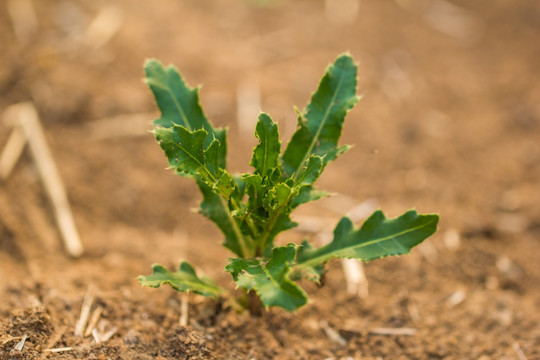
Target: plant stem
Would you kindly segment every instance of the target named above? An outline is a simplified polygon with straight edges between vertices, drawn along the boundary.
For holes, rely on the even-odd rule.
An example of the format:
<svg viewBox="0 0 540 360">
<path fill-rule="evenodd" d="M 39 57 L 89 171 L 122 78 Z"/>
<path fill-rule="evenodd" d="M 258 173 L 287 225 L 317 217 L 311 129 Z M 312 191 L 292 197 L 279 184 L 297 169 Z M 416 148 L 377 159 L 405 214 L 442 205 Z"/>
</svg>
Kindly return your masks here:
<svg viewBox="0 0 540 360">
<path fill-rule="evenodd" d="M 248 309 L 251 315 L 254 316 L 262 316 L 263 312 L 264 312 L 264 308 L 260 299 L 256 292 L 254 290 L 250 290 L 247 295 L 248 305 Z"/>
<path fill-rule="evenodd" d="M 232 215 L 227 203 L 227 200 L 220 194 L 217 195 L 220 200 L 224 209 L 226 210 L 232 226 L 240 244 L 241 253 L 241 257 L 245 259 L 249 258 L 253 255 L 247 242 L 247 239 L 245 238 Z M 250 244 L 253 245 L 253 243 Z"/>
<path fill-rule="evenodd" d="M 258 231 L 253 221 L 249 216 L 249 212 L 244 218 L 251 232 L 253 239 L 256 239 L 258 235 Z M 236 210 L 240 210 L 240 207 L 237 201 L 232 197 L 231 198 L 231 203 Z"/>
<path fill-rule="evenodd" d="M 259 241 L 256 245 L 256 252 L 264 253 L 264 251 L 267 245 L 268 239 L 273 228 L 283 209 L 288 205 L 291 200 L 292 194 L 292 190 L 291 193 L 287 199 L 272 215 L 271 219 L 266 227 L 264 232 Z"/>
</svg>

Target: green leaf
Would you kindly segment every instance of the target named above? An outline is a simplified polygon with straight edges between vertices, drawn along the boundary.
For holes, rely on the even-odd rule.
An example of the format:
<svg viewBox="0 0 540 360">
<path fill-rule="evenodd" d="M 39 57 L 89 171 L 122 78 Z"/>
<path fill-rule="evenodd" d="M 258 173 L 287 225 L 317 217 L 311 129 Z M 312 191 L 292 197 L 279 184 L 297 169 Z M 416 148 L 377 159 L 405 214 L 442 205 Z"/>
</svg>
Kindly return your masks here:
<svg viewBox="0 0 540 360">
<path fill-rule="evenodd" d="M 220 166 L 220 159 L 219 159 L 221 151 L 221 142 L 215 138 L 204 152 L 204 163 L 209 173 L 213 175 L 216 179 L 219 175 L 222 169 Z"/>
<path fill-rule="evenodd" d="M 348 111 L 360 100 L 356 95 L 357 77 L 357 68 L 351 56 L 345 54 L 338 57 L 334 64 L 329 66 L 319 85 L 318 89 L 313 95 L 307 107 L 299 117 L 297 130 L 288 144 L 282 158 L 283 172 L 288 176 L 292 176 L 297 179 L 301 171 L 312 154 L 324 157 L 325 164 L 331 161 L 349 148 L 345 147 L 337 147 L 338 141 L 341 135 L 344 119 Z"/>
<path fill-rule="evenodd" d="M 184 261 L 180 265 L 178 271 L 173 273 L 164 267 L 158 264 L 153 265 L 153 271 L 152 275 L 146 276 L 139 276 L 138 280 L 142 286 L 152 287 L 157 288 L 164 284 L 168 284 L 177 291 L 182 292 L 193 292 L 204 296 L 216 298 L 224 291 L 210 279 L 206 277 L 198 277 L 192 266 L 188 263 Z"/>
<path fill-rule="evenodd" d="M 218 194 L 215 193 L 208 185 L 201 181 L 196 181 L 203 196 L 203 200 L 201 204 L 201 213 L 213 221 L 219 228 L 225 236 L 225 240 L 223 245 L 237 255 L 243 258 L 251 256 L 253 249 L 253 243 L 243 235 L 235 219 L 232 215 L 224 198 Z"/>
<path fill-rule="evenodd" d="M 265 252 L 269 250 L 273 247 L 273 241 L 278 234 L 282 232 L 296 227 L 299 224 L 293 221 L 292 221 L 289 215 L 290 211 L 284 212 L 279 214 L 276 219 L 274 225 L 270 230 L 268 236 L 265 240 L 265 242 L 262 246 Z"/>
<path fill-rule="evenodd" d="M 307 279 L 319 281 L 327 261 L 332 258 L 355 258 L 366 261 L 386 256 L 404 254 L 436 231 L 438 215 L 418 215 L 414 209 L 395 219 L 386 219 L 382 212 L 377 211 L 357 230 L 346 216 L 341 220 L 334 231 L 334 240 L 329 244 L 316 249 L 304 241 L 301 246 L 291 245 L 274 247 L 274 240 L 278 234 L 297 225 L 290 217 L 291 212 L 299 205 L 325 197 L 328 193 L 315 189 L 313 185 L 327 164 L 350 148 L 339 144 L 345 116 L 359 99 L 356 95 L 357 68 L 350 55 L 340 55 L 327 69 L 304 111 L 298 112 L 298 127 L 280 158 L 281 144 L 277 125 L 265 112 L 259 115 L 255 133 L 258 143 L 253 152 L 250 164 L 254 169 L 253 174 L 230 176 L 225 167 L 227 146 L 226 129 L 214 128 L 204 114 L 199 101 L 199 88 L 190 88 L 174 66 L 164 66 L 156 60 L 148 60 L 145 65 L 146 81 L 153 93 L 162 116 L 154 121 L 156 138 L 167 155 L 170 166 L 180 175 L 194 178 L 203 196 L 199 211 L 214 222 L 225 235 L 224 246 L 240 258 L 231 259 L 226 268 L 232 275 L 238 286 L 257 293 L 265 307 L 276 306 L 292 311 L 307 303 L 308 299 L 304 291 L 294 280 Z M 188 263 L 183 262 L 176 273 L 156 264 L 152 275 L 138 277 L 142 285 L 156 287 L 167 284 L 179 291 L 191 291 L 216 298 L 222 291 L 215 283 L 205 277 L 199 278 Z"/>
<path fill-rule="evenodd" d="M 296 261 L 298 267 L 314 267 L 324 263 L 332 258 L 354 258 L 367 261 L 384 257 L 409 253 L 410 249 L 420 243 L 435 232 L 439 218 L 436 214 L 420 215 L 414 210 L 410 210 L 399 217 L 394 219 L 387 219 L 379 209 L 371 215 L 364 223 L 360 229 L 355 229 L 350 219 L 346 217 L 342 218 L 335 229 L 333 241 L 327 245 L 316 249 L 303 245 L 298 250 Z"/>
<path fill-rule="evenodd" d="M 267 201 L 269 209 L 274 210 L 278 209 L 282 207 L 290 200 L 292 189 L 285 183 L 280 183 L 268 191 L 268 196 Z"/>
<path fill-rule="evenodd" d="M 291 280 L 295 280 L 296 281 L 304 279 L 312 281 L 319 283 L 320 279 L 324 272 L 324 263 L 312 266 L 293 266 L 291 270 L 290 276 Z M 301 250 L 305 252 L 314 250 L 310 243 L 306 240 L 304 240 L 298 250 L 303 249 Z"/>
<path fill-rule="evenodd" d="M 257 174 L 263 177 L 267 176 L 269 172 L 273 170 L 277 164 L 281 146 L 279 139 L 278 127 L 272 120 L 269 115 L 265 113 L 261 113 L 258 118 L 258 122 L 256 128 L 256 136 L 259 140 L 259 144 L 254 149 L 251 164 L 255 169 Z"/>
<path fill-rule="evenodd" d="M 177 174 L 189 177 L 198 177 L 207 184 L 220 193 L 227 199 L 234 190 L 234 184 L 231 176 L 226 170 L 219 168 L 219 155 L 221 143 L 215 138 L 207 149 L 203 151 L 203 142 L 208 133 L 203 129 L 190 131 L 183 127 L 175 124 L 172 128 L 156 128 L 153 132 L 160 145 L 168 157 L 170 167 L 175 170 Z"/>
<path fill-rule="evenodd" d="M 232 177 L 234 185 L 234 190 L 232 194 L 231 194 L 234 199 L 239 202 L 243 199 L 245 192 L 246 183 L 243 181 L 240 175 L 233 175 Z"/>
<path fill-rule="evenodd" d="M 231 259 L 229 264 L 226 266 L 226 270 L 231 273 L 238 287 L 256 291 L 265 307 L 278 306 L 286 309 L 292 311 L 307 303 L 308 299 L 306 293 L 295 283 L 289 279 L 290 264 L 294 261 L 296 250 L 296 245 L 291 244 L 281 247 L 277 247 L 273 249 L 272 255 L 268 261 L 264 261 L 260 259 Z"/>
<path fill-rule="evenodd" d="M 227 148 L 226 133 L 226 129 L 216 128 L 215 130 L 204 114 L 199 102 L 199 88 L 190 88 L 185 82 L 176 68 L 171 65 L 165 67 L 158 61 L 154 59 L 146 60 L 144 67 L 146 77 L 145 81 L 152 91 L 154 95 L 156 102 L 161 112 L 161 117 L 155 120 L 154 124 L 159 127 L 169 128 L 175 125 L 179 125 L 191 131 L 195 130 L 204 129 L 208 134 L 204 142 L 205 149 L 209 146 L 215 138 L 221 143 L 219 156 L 220 168 L 226 168 L 226 154 Z"/>
<path fill-rule="evenodd" d="M 208 134 L 204 129 L 197 130 L 192 132 L 181 126 L 176 125 L 170 128 L 156 128 L 153 132 L 156 138 L 162 148 L 167 155 L 170 167 L 180 174 L 186 176 L 193 176 L 197 175 L 200 169 L 205 167 L 205 162 L 203 146 L 204 140 Z"/>
<path fill-rule="evenodd" d="M 318 200 L 330 196 L 328 192 L 315 189 L 311 186 L 303 186 L 300 190 L 298 194 L 291 203 L 291 206 L 293 209 L 303 204 L 308 202 Z"/>
<path fill-rule="evenodd" d="M 254 201 L 256 198 L 260 197 L 262 190 L 262 184 L 263 178 L 258 174 L 243 174 L 241 178 L 245 185 L 245 191 L 248 195 L 251 200 L 255 203 L 259 203 L 263 199 L 261 198 Z"/>
<path fill-rule="evenodd" d="M 225 200 L 228 200 L 235 189 L 235 184 L 233 179 L 231 175 L 225 171 L 223 171 L 220 176 L 215 186 L 215 188 L 219 194 L 223 196 Z"/>
<path fill-rule="evenodd" d="M 300 172 L 297 180 L 297 184 L 301 186 L 313 184 L 319 177 L 323 169 L 324 160 L 321 156 L 311 155 L 306 165 Z"/>
</svg>

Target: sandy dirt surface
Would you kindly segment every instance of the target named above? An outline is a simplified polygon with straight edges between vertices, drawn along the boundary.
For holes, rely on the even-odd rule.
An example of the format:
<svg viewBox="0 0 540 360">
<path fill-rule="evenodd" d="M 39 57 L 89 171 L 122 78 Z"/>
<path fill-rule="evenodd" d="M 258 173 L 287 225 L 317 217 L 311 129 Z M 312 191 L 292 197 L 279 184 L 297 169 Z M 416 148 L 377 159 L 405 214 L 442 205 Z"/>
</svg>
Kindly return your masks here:
<svg viewBox="0 0 540 360">
<path fill-rule="evenodd" d="M 476 359 L 540 359 L 540 82 L 540 5 L 536 0 L 480 2 L 433 0 L 162 1 L 158 3 L 123 1 L 6 1 L 0 2 L 0 111 L 23 100 L 34 103 L 68 195 L 86 253 L 76 261 L 65 254 L 52 209 L 29 151 L 25 151 L 9 177 L 0 186 L 0 359 Z M 295 218 L 311 221 L 313 232 L 332 227 L 343 213 L 358 205 L 381 207 L 392 218 L 414 206 L 420 212 L 437 212 L 442 216 L 438 233 L 405 257 L 385 259 L 364 265 L 370 288 L 367 299 L 348 293 L 339 260 L 331 263 L 324 287 L 305 284 L 312 302 L 293 315 L 276 308 L 257 318 L 232 310 L 226 299 L 217 302 L 164 289 L 140 288 L 136 276 L 150 273 L 152 263 L 159 262 L 172 269 L 184 258 L 224 287 L 234 289 L 230 276 L 223 271 L 227 256 L 219 231 L 206 219 L 193 212 L 200 200 L 195 184 L 166 170 L 166 159 L 149 131 L 157 112 L 150 92 L 142 82 L 144 59 L 154 57 L 177 66 L 191 85 L 203 84 L 201 102 L 213 124 L 229 127 L 229 166 L 233 172 L 247 171 L 252 148 L 257 141 L 252 134 L 259 109 L 269 113 L 279 124 L 283 139 L 287 141 L 297 125 L 293 105 L 304 107 L 328 63 L 347 50 L 359 63 L 359 92 L 364 96 L 346 121 L 342 142 L 356 145 L 327 169 L 317 187 L 339 195 L 300 208 Z M 76 337 L 74 333 L 86 293 L 95 294 L 91 310 L 102 309 L 95 333 L 112 337 L 98 343 L 92 335 Z M 298 241 L 311 234 L 305 228 L 284 236 L 280 241 Z M 12 128 L 0 121 L 0 149 L 6 143 Z M 187 326 L 180 325 L 183 303 L 187 305 Z M 15 348 L 24 335 L 26 340 L 21 351 Z M 399 334 L 385 334 L 386 329 L 401 330 Z M 68 348 L 54 354 L 44 350 Z"/>
</svg>

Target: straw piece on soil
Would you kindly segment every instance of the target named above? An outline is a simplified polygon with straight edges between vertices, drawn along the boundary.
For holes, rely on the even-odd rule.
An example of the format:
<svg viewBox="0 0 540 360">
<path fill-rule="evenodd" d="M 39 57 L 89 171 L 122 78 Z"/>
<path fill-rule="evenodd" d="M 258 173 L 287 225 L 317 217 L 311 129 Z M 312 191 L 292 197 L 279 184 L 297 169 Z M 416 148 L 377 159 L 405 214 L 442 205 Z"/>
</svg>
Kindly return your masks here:
<svg viewBox="0 0 540 360">
<path fill-rule="evenodd" d="M 346 346 L 347 342 L 336 330 L 329 326 L 328 322 L 323 320 L 319 324 L 320 326 L 324 331 L 326 335 L 330 341 L 337 344 L 341 346 Z"/>
<path fill-rule="evenodd" d="M 367 279 L 365 275 L 363 264 L 359 261 L 355 259 L 341 259 L 341 262 L 347 285 L 347 292 L 351 294 L 356 295 L 363 299 L 367 298 L 369 294 L 368 283 Z"/>
<path fill-rule="evenodd" d="M 413 300 L 409 300 L 407 303 L 407 310 L 412 321 L 416 322 L 420 320 L 421 317 L 420 316 L 419 310 L 417 304 Z"/>
<path fill-rule="evenodd" d="M 56 349 L 52 348 L 61 338 L 65 333 L 66 331 L 66 327 L 60 327 L 59 329 L 55 330 L 55 332 L 50 337 L 44 347 L 45 349 L 40 358 L 41 359 L 45 359 L 47 356 L 47 352 L 59 352 L 57 351 L 51 351 Z"/>
<path fill-rule="evenodd" d="M 368 281 L 365 275 L 363 264 L 359 261 L 355 259 L 342 259 L 341 262 L 347 286 L 347 292 L 358 296 L 361 298 L 367 298 L 369 294 L 368 285 Z M 346 215 L 355 223 L 367 218 L 377 207 L 377 201 L 373 199 L 369 199 L 359 204 L 351 198 L 345 197 L 339 197 L 331 207 L 333 209 L 340 210 L 344 207 L 351 206 L 352 202 L 358 204 L 351 207 Z M 308 217 L 308 225 L 300 229 L 306 232 L 317 232 L 317 236 L 321 244 L 327 244 L 331 242 L 333 238 L 332 230 L 326 225 L 326 221 L 322 218 L 312 217 Z"/>
<path fill-rule="evenodd" d="M 28 102 L 14 105 L 18 107 L 19 122 L 27 139 L 29 146 L 41 179 L 54 208 L 58 227 L 63 238 L 67 250 L 70 255 L 74 257 L 79 257 L 83 251 L 83 247 L 78 234 L 62 180 L 48 146 L 39 119 L 36 109 L 32 103 Z"/>
<path fill-rule="evenodd" d="M 13 26 L 16 37 L 21 42 L 27 42 L 37 29 L 38 23 L 35 9 L 31 0 L 8 0 L 6 4 L 7 10 Z"/>
<path fill-rule="evenodd" d="M 328 230 L 324 230 L 317 234 L 317 237 L 319 244 L 325 245 L 331 242 L 333 238 L 333 234 L 332 231 Z"/>
<path fill-rule="evenodd" d="M 94 290 L 92 286 L 89 286 L 86 293 L 84 298 L 80 316 L 79 320 L 77 322 L 75 330 L 75 336 L 83 336 L 88 320 L 88 319 L 94 298 Z"/>
<path fill-rule="evenodd" d="M 26 341 L 27 337 L 27 335 L 25 334 L 20 341 L 15 345 L 14 349 L 20 352 L 22 351 Z"/>
<path fill-rule="evenodd" d="M 103 308 L 99 305 L 93 312 L 91 316 L 85 331 L 84 334 L 85 337 L 91 335 L 92 331 L 96 326 L 100 318 Z"/>
<path fill-rule="evenodd" d="M 355 259 L 342 259 L 341 262 L 347 285 L 347 292 L 356 295 L 360 298 L 364 299 L 368 297 L 369 293 L 369 284 L 366 275 L 365 275 L 363 263 Z M 368 199 L 355 206 L 347 212 L 347 216 L 355 223 L 366 219 L 378 206 L 377 201 L 373 199 Z"/>
<path fill-rule="evenodd" d="M 91 333 L 95 342 L 98 343 L 102 342 L 101 341 L 101 338 L 98 330 L 96 329 L 98 328 L 94 328 Z"/>
<path fill-rule="evenodd" d="M 349 210 L 346 215 L 350 218 L 352 222 L 356 223 L 365 219 L 369 217 L 378 207 L 378 203 L 376 199 L 369 198 Z"/>
<path fill-rule="evenodd" d="M 518 342 L 514 342 L 514 343 L 512 346 L 512 348 L 516 354 L 517 358 L 520 360 L 527 360 L 527 358 L 520 346 Z"/>
<path fill-rule="evenodd" d="M 312 234 L 317 234 L 323 231 L 328 227 L 328 223 L 324 218 L 317 216 L 297 216 L 295 221 L 298 222 L 298 227 L 297 225 L 296 230 L 303 233 Z"/>
<path fill-rule="evenodd" d="M 341 216 L 343 213 L 343 209 L 351 209 L 358 204 L 358 200 L 354 198 L 338 193 L 334 193 L 331 197 L 328 197 L 325 201 L 321 203 L 325 208 L 334 212 Z"/>
<path fill-rule="evenodd" d="M 71 347 L 63 347 L 61 348 L 45 349 L 44 352 L 58 353 L 63 352 L 71 351 L 74 349 Z"/>
<path fill-rule="evenodd" d="M 8 178 L 12 171 L 23 150 L 26 143 L 26 139 L 24 133 L 20 127 L 14 127 L 2 152 L 0 156 L 0 181 Z"/>
<path fill-rule="evenodd" d="M 498 257 L 496 262 L 496 266 L 499 272 L 504 275 L 511 279 L 516 280 L 522 275 L 522 271 L 507 255 L 502 255 Z"/>
<path fill-rule="evenodd" d="M 22 336 L 17 336 L 19 337 L 9 337 L 5 339 L 2 339 L 2 345 L 4 345 L 8 343 L 9 342 L 22 339 Z"/>
<path fill-rule="evenodd" d="M 112 327 L 112 328 L 105 332 L 105 330 L 109 323 L 107 320 L 100 320 L 97 327 L 94 327 L 91 333 L 96 343 L 100 343 L 108 341 L 117 331 L 118 330 L 116 327 Z"/>
<path fill-rule="evenodd" d="M 150 119 L 155 118 L 157 114 L 153 113 L 139 113 L 135 114 L 124 114 L 100 119 L 90 122 L 85 126 L 88 130 L 88 138 L 93 141 L 124 137 L 131 137 L 147 135 L 151 123 Z"/>
<path fill-rule="evenodd" d="M 43 308 L 43 303 L 34 295 L 32 294 L 28 296 L 27 300 L 30 306 L 34 307 L 35 308 Z"/>
<path fill-rule="evenodd" d="M 456 306 L 464 301 L 466 297 L 466 291 L 462 289 L 455 292 L 448 298 L 446 302 L 447 306 L 451 308 L 452 307 Z"/>
<path fill-rule="evenodd" d="M 101 342 L 105 342 L 109 340 L 115 333 L 116 335 L 117 329 L 115 326 L 108 331 L 100 335 L 100 338 Z"/>
<path fill-rule="evenodd" d="M 369 331 L 369 334 L 376 335 L 398 336 L 412 336 L 416 334 L 417 330 L 413 328 L 374 328 Z"/>
<path fill-rule="evenodd" d="M 111 40 L 121 27 L 123 22 L 123 12 L 117 5 L 110 5 L 103 8 L 93 20 L 86 30 L 85 39 L 86 44 L 95 50 L 103 46 Z"/>
<path fill-rule="evenodd" d="M 181 301 L 181 307 L 180 305 L 181 314 L 179 320 L 179 325 L 185 327 L 188 325 L 188 303 L 187 298 L 186 296 L 182 296 Z"/>
<path fill-rule="evenodd" d="M 445 245 L 449 250 L 453 251 L 458 250 L 461 244 L 461 240 L 459 232 L 456 229 L 452 228 L 446 231 L 443 236 L 443 240 Z"/>
<path fill-rule="evenodd" d="M 195 329 L 199 331 L 205 331 L 205 327 L 199 323 L 196 319 L 192 318 L 189 322 L 191 326 Z"/>
<path fill-rule="evenodd" d="M 259 85 L 253 81 L 245 81 L 238 86 L 237 91 L 237 119 L 239 130 L 245 135 L 249 134 L 251 135 L 255 128 L 255 125 L 257 121 L 257 117 L 260 111 L 261 97 Z"/>
</svg>

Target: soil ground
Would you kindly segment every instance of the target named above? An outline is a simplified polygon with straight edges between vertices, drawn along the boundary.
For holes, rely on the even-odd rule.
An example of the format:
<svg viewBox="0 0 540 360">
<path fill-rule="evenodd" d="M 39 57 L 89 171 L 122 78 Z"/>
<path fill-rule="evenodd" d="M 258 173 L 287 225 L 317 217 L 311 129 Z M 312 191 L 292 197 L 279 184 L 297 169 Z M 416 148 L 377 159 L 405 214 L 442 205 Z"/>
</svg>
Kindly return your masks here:
<svg viewBox="0 0 540 360">
<path fill-rule="evenodd" d="M 24 8 L 18 35 L 13 28 L 13 8 L 23 0 L 0 3 L 0 109 L 21 101 L 34 101 L 68 194 L 86 252 L 80 259 L 70 259 L 63 249 L 50 205 L 28 152 L 24 153 L 10 177 L 0 185 L 0 359 L 281 359 L 540 359 L 540 344 L 540 56 L 540 5 L 536 0 L 482 2 L 431 0 L 172 1 L 150 2 L 115 1 L 33 1 L 36 17 L 32 18 Z M 184 258 L 224 287 L 233 288 L 229 275 L 223 272 L 226 256 L 218 230 L 194 211 L 200 199 L 194 184 L 167 171 L 165 158 L 149 132 L 156 110 L 150 93 L 141 81 L 143 61 L 149 56 L 177 65 L 191 85 L 204 84 L 200 98 L 209 118 L 218 126 L 229 126 L 229 163 L 232 171 L 248 171 L 254 123 L 238 125 L 239 107 L 255 118 L 260 107 L 278 122 L 285 141 L 295 129 L 293 105 L 304 106 L 328 63 L 347 50 L 359 61 L 359 90 L 364 98 L 348 116 L 342 141 L 356 146 L 327 169 L 317 187 L 341 194 L 300 209 L 296 216 L 330 226 L 354 205 L 375 203 L 393 218 L 413 206 L 421 212 L 440 212 L 440 231 L 407 256 L 365 264 L 370 293 L 366 299 L 348 293 L 339 261 L 331 263 L 325 286 L 305 285 L 313 302 L 293 315 L 276 308 L 260 317 L 238 314 L 227 305 L 163 289 L 140 288 L 135 276 L 149 273 L 151 264 L 157 261 L 173 269 Z M 96 293 L 93 308 L 102 307 L 100 331 L 116 330 L 109 340 L 96 344 L 92 336 L 76 337 L 73 331 L 89 286 Z M 382 335 L 379 328 L 407 328 L 408 334 Z M 188 326 L 178 324 L 183 302 L 188 302 Z M 0 122 L 0 145 L 7 141 L 11 128 Z M 281 241 L 298 241 L 309 234 L 297 230 Z M 28 337 L 21 352 L 14 348 L 24 334 Z M 51 353 L 45 349 L 71 347 L 70 351 Z"/>
</svg>

